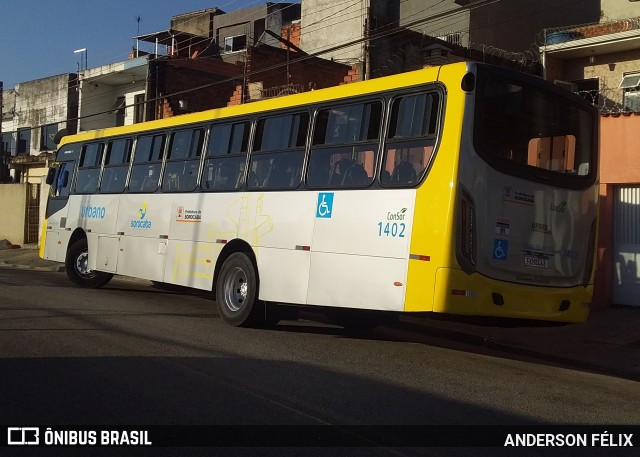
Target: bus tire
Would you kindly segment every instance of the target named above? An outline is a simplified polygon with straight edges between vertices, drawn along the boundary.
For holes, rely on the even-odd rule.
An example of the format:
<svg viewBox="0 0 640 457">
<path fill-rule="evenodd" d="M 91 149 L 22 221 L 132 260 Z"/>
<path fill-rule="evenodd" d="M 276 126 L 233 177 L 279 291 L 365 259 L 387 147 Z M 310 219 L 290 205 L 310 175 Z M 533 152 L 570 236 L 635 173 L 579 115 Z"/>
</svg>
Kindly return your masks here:
<svg viewBox="0 0 640 457">
<path fill-rule="evenodd" d="M 253 260 L 244 252 L 237 252 L 230 255 L 224 262 L 220 270 L 216 283 L 216 301 L 219 312 L 224 321 L 234 326 L 253 327 L 263 326 L 265 322 L 264 313 L 264 303 L 258 300 L 258 278 Z"/>
<path fill-rule="evenodd" d="M 97 288 L 103 286 L 109 282 L 113 276 L 112 274 L 88 269 L 88 246 L 86 238 L 82 238 L 73 243 L 68 249 L 65 261 L 65 270 L 68 277 L 71 281 L 80 286 L 86 288 Z"/>
</svg>

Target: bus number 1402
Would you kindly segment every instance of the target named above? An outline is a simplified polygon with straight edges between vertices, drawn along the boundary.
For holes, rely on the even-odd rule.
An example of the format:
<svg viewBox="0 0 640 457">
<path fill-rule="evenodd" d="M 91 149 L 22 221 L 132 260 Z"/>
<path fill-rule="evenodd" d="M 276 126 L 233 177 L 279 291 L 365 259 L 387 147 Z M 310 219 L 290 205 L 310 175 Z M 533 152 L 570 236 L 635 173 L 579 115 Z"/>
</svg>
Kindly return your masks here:
<svg viewBox="0 0 640 457">
<path fill-rule="evenodd" d="M 380 222 L 378 224 L 378 236 L 382 236 L 403 238 L 405 237 L 404 232 L 405 234 L 406 227 L 405 223 L 387 222 L 388 223 Z"/>
</svg>

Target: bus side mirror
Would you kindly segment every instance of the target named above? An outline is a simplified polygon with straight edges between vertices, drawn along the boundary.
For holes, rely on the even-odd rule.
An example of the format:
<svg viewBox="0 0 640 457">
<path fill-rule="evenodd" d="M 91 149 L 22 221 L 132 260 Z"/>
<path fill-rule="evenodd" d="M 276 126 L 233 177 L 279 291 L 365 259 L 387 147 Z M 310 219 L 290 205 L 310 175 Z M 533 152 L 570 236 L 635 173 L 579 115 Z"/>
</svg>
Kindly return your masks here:
<svg viewBox="0 0 640 457">
<path fill-rule="evenodd" d="M 50 185 L 53 184 L 55 175 L 56 169 L 52 167 L 53 168 L 49 168 L 46 178 L 46 184 Z"/>
<path fill-rule="evenodd" d="M 66 188 L 68 184 L 69 172 L 70 171 L 66 170 L 63 173 L 63 178 L 62 187 L 65 188 Z"/>
</svg>

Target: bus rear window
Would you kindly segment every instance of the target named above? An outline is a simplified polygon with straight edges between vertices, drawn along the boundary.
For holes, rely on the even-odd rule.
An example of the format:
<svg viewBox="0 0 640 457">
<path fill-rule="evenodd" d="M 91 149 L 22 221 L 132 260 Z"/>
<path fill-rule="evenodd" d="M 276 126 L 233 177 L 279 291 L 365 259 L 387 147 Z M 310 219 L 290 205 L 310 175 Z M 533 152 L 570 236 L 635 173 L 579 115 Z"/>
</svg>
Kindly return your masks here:
<svg viewBox="0 0 640 457">
<path fill-rule="evenodd" d="M 547 92 L 532 86 L 485 75 L 479 78 L 474 137 L 477 150 L 493 167 L 509 172 L 516 172 L 517 169 L 542 170 L 558 177 L 565 176 L 585 177 L 592 176 L 594 171 L 593 136 L 593 121 L 592 114 L 577 103 L 568 102 L 566 98 L 553 92 Z"/>
</svg>

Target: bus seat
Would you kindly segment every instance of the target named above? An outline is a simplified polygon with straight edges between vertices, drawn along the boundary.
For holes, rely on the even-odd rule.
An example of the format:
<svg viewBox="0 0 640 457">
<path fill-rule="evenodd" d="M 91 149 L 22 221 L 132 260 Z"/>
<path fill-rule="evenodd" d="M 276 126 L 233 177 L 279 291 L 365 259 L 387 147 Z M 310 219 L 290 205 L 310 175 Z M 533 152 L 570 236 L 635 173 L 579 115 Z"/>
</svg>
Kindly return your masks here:
<svg viewBox="0 0 640 457">
<path fill-rule="evenodd" d="M 414 166 L 409 162 L 399 162 L 395 167 L 391 176 L 391 182 L 394 184 L 406 184 L 415 183 L 417 176 Z"/>
<path fill-rule="evenodd" d="M 169 176 L 167 186 L 167 190 L 170 191 L 179 191 L 180 189 L 180 179 L 177 173 L 174 173 Z"/>
<path fill-rule="evenodd" d="M 250 188 L 255 188 L 259 187 L 259 184 L 257 175 L 255 171 L 251 170 L 248 174 L 247 179 L 247 187 Z"/>
<path fill-rule="evenodd" d="M 239 175 L 238 169 L 234 165 L 234 164 L 223 161 L 218 168 L 215 181 L 214 188 L 219 189 L 234 189 L 237 187 Z"/>
<path fill-rule="evenodd" d="M 96 190 L 98 182 L 98 178 L 96 174 L 91 174 L 86 178 L 86 182 L 83 187 L 82 192 L 83 193 L 92 193 Z"/>
<path fill-rule="evenodd" d="M 316 164 L 314 163 L 309 166 L 307 178 L 307 182 L 310 186 L 315 187 L 325 187 L 328 185 L 330 176 L 330 170 L 327 164 Z"/>
<path fill-rule="evenodd" d="M 103 192 L 107 193 L 116 191 L 119 187 L 118 177 L 114 174 L 113 173 L 107 181 L 103 180 L 102 184 L 104 187 Z"/>
<path fill-rule="evenodd" d="M 189 191 L 193 190 L 196 186 L 197 181 L 196 177 L 193 173 L 189 173 L 185 178 L 183 181 L 183 187 L 180 191 Z"/>
<path fill-rule="evenodd" d="M 360 164 L 354 164 L 346 170 L 344 176 L 343 180 L 342 185 L 347 187 L 352 186 L 366 186 L 369 181 L 369 177 L 364 167 Z"/>
<path fill-rule="evenodd" d="M 347 169 L 354 165 L 352 159 L 341 159 L 334 164 L 333 168 L 329 182 L 329 187 L 339 187 L 343 185 L 343 183 Z"/>
<path fill-rule="evenodd" d="M 152 192 L 156 190 L 157 188 L 157 178 L 151 177 L 145 177 L 143 181 L 140 190 L 142 192 Z"/>
<path fill-rule="evenodd" d="M 290 185 L 291 177 L 289 171 L 288 162 L 287 157 L 277 157 L 272 160 L 270 169 L 265 181 L 264 187 L 287 187 Z"/>
</svg>

